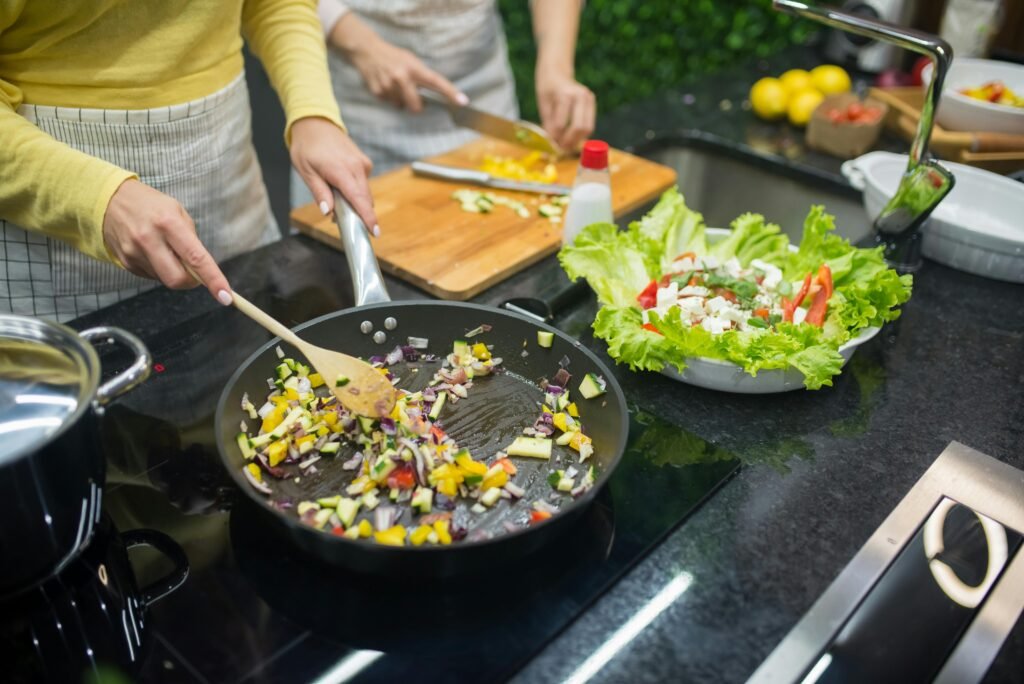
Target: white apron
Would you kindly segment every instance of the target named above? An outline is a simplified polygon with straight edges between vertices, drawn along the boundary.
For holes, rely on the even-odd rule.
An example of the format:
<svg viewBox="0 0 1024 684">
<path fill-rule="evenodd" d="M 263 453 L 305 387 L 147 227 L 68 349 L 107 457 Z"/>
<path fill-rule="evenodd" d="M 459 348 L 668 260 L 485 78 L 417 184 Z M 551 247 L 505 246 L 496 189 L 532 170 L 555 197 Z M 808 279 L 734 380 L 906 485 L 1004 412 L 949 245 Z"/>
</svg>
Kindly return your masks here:
<svg viewBox="0 0 1024 684">
<path fill-rule="evenodd" d="M 272 214 L 251 138 L 250 108 L 244 74 L 224 88 L 204 98 L 183 104 L 144 110 L 83 109 L 23 104 L 17 112 L 50 136 L 74 148 L 136 173 L 141 181 L 178 200 L 194 220 L 199 238 L 218 262 L 281 237 Z M 157 285 L 155 281 L 138 277 L 112 264 L 91 259 L 65 243 L 0 220 L 4 250 L 0 282 L 0 312 L 42 316 L 64 322 L 114 303 Z"/>
<path fill-rule="evenodd" d="M 386 41 L 414 53 L 429 67 L 449 79 L 469 97 L 474 106 L 507 117 L 518 118 L 518 107 L 503 28 L 494 0 L 391 0 L 385 3 L 378 0 L 346 0 L 345 4 Z M 374 164 L 374 174 L 382 173 L 415 160 L 446 152 L 474 139 L 477 133 L 454 126 L 447 112 L 437 107 L 427 107 L 417 115 L 378 99 L 367 89 L 358 70 L 334 50 L 327 51 L 334 92 L 350 135 Z M 312 196 L 299 176 L 293 170 L 291 182 L 292 207 L 312 202 Z"/>
</svg>

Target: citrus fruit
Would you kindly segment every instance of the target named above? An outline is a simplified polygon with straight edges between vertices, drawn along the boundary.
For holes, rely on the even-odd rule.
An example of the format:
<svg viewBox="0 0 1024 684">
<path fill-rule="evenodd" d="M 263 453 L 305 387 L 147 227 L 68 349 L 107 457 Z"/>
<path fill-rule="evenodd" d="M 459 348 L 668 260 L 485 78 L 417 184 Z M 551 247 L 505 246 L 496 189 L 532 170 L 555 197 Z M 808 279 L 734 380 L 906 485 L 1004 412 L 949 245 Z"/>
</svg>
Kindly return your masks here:
<svg viewBox="0 0 1024 684">
<path fill-rule="evenodd" d="M 792 69 L 783 73 L 779 78 L 779 80 L 790 96 L 804 90 L 816 87 L 813 82 L 810 73 L 802 69 Z"/>
<path fill-rule="evenodd" d="M 844 69 L 835 65 L 821 65 L 811 70 L 810 77 L 815 88 L 825 95 L 829 95 L 851 91 L 851 79 Z"/>
<path fill-rule="evenodd" d="M 752 86 L 749 96 L 753 110 L 761 118 L 770 120 L 779 118 L 786 113 L 788 97 L 786 89 L 777 78 L 766 77 L 760 79 Z"/>
<path fill-rule="evenodd" d="M 803 126 L 807 124 L 816 108 L 820 105 L 824 98 L 822 94 L 816 90 L 808 89 L 795 94 L 790 100 L 788 104 L 787 111 L 789 122 L 795 126 Z"/>
</svg>

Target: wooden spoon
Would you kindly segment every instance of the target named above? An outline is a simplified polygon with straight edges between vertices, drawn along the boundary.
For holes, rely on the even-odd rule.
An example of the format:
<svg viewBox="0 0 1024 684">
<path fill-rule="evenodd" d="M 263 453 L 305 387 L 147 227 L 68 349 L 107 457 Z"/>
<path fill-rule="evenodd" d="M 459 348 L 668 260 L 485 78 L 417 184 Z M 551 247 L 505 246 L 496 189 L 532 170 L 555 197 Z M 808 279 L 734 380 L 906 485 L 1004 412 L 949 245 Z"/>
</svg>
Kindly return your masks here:
<svg viewBox="0 0 1024 684">
<path fill-rule="evenodd" d="M 341 404 L 349 410 L 359 415 L 375 418 L 388 416 L 396 403 L 397 394 L 393 385 L 380 371 L 364 361 L 349 355 L 319 347 L 303 340 L 292 331 L 236 292 L 232 292 L 232 304 L 240 311 L 270 332 L 295 347 L 309 362 L 312 368 L 319 374 Z M 199 283 L 203 282 L 187 265 L 186 268 Z M 348 382 L 337 387 L 339 378 L 347 378 Z"/>
</svg>

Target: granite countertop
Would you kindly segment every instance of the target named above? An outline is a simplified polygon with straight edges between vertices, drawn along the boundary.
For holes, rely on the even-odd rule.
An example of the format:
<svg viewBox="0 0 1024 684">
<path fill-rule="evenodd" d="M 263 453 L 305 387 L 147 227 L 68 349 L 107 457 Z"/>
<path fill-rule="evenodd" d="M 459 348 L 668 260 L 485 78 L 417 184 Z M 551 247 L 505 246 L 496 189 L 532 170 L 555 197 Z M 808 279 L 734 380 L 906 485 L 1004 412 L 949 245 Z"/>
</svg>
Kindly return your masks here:
<svg viewBox="0 0 1024 684">
<path fill-rule="evenodd" d="M 592 673 L 595 681 L 688 681 L 733 682 L 745 680 L 794 625 L 949 442 L 954 439 L 1016 467 L 1024 466 L 1024 325 L 1024 287 L 986 280 L 926 261 L 902 318 L 860 349 L 833 388 L 765 397 L 729 395 L 679 384 L 659 375 L 614 369 L 629 401 L 735 455 L 744 465 L 732 479 L 529 664 L 517 678 L 524 682 L 559 681 Z M 749 70 L 690 84 L 601 120 L 599 133 L 615 145 L 638 150 L 662 140 L 689 139 L 843 189 L 837 161 L 804 150 L 795 131 L 757 122 L 740 104 L 752 79 Z M 282 243 L 228 263 L 225 269 L 237 288 L 292 326 L 351 300 L 344 257 L 303 237 L 289 237 Z M 76 327 L 101 322 L 124 326 L 145 336 L 158 335 L 216 307 L 204 292 L 174 293 L 158 289 L 77 322 Z M 478 302 L 495 305 L 507 298 L 554 291 L 565 283 L 556 261 L 550 257 L 477 297 Z M 555 323 L 602 353 L 605 349 L 588 331 L 597 304 L 590 297 Z M 315 279 L 337 289 L 337 298 L 308 301 L 308 306 L 282 310 L 277 297 Z M 1024 658 L 1024 637 L 1019 626 L 990 673 L 991 681 L 1007 681 L 1019 676 L 1012 668 Z M 394 299 L 426 297 L 420 292 L 389 277 L 388 285 Z"/>
</svg>

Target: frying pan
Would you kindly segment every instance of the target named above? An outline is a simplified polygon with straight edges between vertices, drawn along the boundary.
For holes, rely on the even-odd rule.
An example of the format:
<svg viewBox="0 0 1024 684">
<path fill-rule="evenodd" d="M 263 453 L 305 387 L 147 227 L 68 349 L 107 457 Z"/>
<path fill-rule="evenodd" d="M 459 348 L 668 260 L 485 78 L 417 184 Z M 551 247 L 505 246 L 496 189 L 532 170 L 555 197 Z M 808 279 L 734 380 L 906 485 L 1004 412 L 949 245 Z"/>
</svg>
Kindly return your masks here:
<svg viewBox="0 0 1024 684">
<path fill-rule="evenodd" d="M 537 382 L 554 374 L 565 359 L 584 430 L 593 439 L 594 453 L 588 463 L 596 468 L 595 486 L 574 500 L 567 494 L 556 494 L 546 478 L 552 469 L 579 465 L 577 452 L 555 445 L 551 462 L 513 457 L 519 472 L 512 480 L 528 492 L 517 504 L 504 499 L 483 514 L 472 515 L 467 539 L 445 546 L 396 547 L 379 545 L 370 540 L 351 540 L 303 525 L 293 511 L 280 511 L 269 500 L 289 497 L 294 503 L 342 493 L 355 474 L 340 466 L 354 450 L 344 445 L 340 455 L 323 458 L 315 464 L 318 472 L 299 481 L 265 479 L 274 491 L 270 498 L 256 491 L 240 472 L 245 462 L 234 440 L 242 420 L 248 419 L 239 404 L 246 392 L 255 404 L 268 393 L 267 382 L 279 360 L 274 349 L 280 345 L 287 356 L 297 352 L 279 340 L 272 340 L 253 353 L 232 375 L 220 397 L 215 418 L 219 452 L 226 468 L 245 495 L 269 511 L 272 519 L 300 548 L 324 560 L 358 572 L 393 575 L 443 577 L 494 567 L 506 560 L 528 554 L 568 530 L 603 487 L 622 456 L 628 436 L 628 413 L 622 390 L 607 367 L 593 352 L 557 329 L 512 312 L 469 303 L 434 301 L 390 302 L 364 226 L 339 193 L 335 192 L 336 215 L 353 280 L 357 306 L 317 318 L 295 328 L 300 337 L 312 343 L 365 358 L 385 354 L 410 336 L 429 338 L 429 352 L 445 357 L 454 342 L 485 323 L 492 329 L 472 339 L 490 344 L 506 370 L 475 381 L 467 398 L 445 408 L 438 424 L 478 460 L 487 461 L 537 419 L 544 395 Z M 401 387 L 414 391 L 425 386 L 440 364 L 421 363 L 391 367 Z M 549 519 L 536 525 L 518 526 L 528 518 L 531 503 L 539 498 L 556 504 L 560 510 Z M 586 401 L 576 389 L 586 373 L 597 374 L 607 380 L 606 394 Z M 360 330 L 364 320 L 388 337 L 382 345 Z M 538 329 L 554 333 L 554 344 L 546 349 L 536 345 Z M 399 523 L 409 527 L 416 522 L 405 504 Z M 396 318 L 398 328 L 386 330 L 385 319 Z"/>
</svg>

